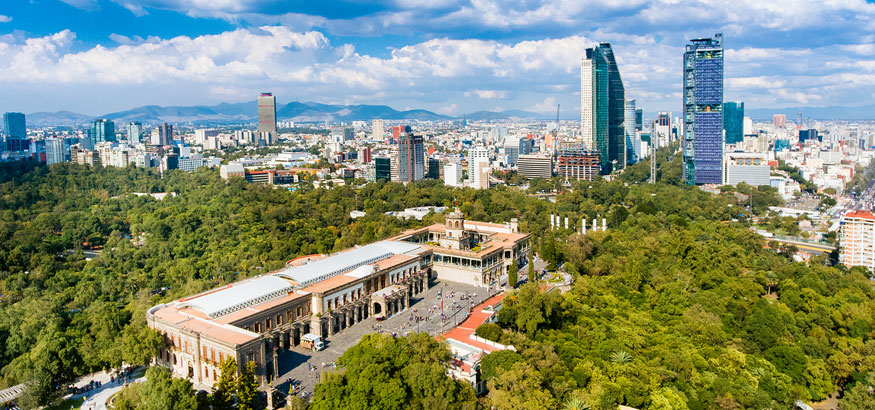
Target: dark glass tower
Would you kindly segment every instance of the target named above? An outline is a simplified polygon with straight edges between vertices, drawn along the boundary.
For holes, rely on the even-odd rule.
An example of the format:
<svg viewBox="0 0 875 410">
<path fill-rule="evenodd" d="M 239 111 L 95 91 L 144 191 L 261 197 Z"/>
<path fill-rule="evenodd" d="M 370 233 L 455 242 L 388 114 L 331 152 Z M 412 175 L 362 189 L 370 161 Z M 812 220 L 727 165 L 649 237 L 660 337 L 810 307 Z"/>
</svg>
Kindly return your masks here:
<svg viewBox="0 0 875 410">
<path fill-rule="evenodd" d="M 722 34 L 718 33 L 712 38 L 694 39 L 687 44 L 684 56 L 684 141 L 683 145 L 684 163 L 684 179 L 687 184 L 720 184 L 722 180 L 723 133 L 723 53 Z"/>
<path fill-rule="evenodd" d="M 626 162 L 626 138 L 624 122 L 625 112 L 625 92 L 624 87 L 610 43 L 600 43 L 599 48 L 601 48 L 608 65 L 608 158 L 613 170 L 625 168 Z"/>
<path fill-rule="evenodd" d="M 743 138 L 744 106 L 744 102 L 725 102 L 723 112 L 724 119 L 725 141 L 728 144 L 735 144 L 741 142 Z"/>
<path fill-rule="evenodd" d="M 615 169 L 623 168 L 626 163 L 626 138 L 624 124 L 625 94 L 623 85 L 610 43 L 601 43 L 598 47 L 586 49 L 586 56 L 581 63 L 581 119 L 583 144 L 586 148 L 599 151 L 601 160 L 601 172 L 606 174 Z"/>
</svg>

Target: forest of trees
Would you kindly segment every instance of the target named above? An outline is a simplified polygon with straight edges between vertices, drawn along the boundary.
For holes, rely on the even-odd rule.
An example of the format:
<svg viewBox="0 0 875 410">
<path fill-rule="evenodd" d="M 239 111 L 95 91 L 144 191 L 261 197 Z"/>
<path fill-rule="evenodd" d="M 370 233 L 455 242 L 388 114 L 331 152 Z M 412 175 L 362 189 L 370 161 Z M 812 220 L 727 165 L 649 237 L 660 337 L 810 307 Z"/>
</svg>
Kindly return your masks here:
<svg viewBox="0 0 875 410">
<path fill-rule="evenodd" d="M 423 409 L 442 399 L 452 408 L 494 407 L 498 409 L 559 408 L 571 402 L 607 409 L 623 403 L 645 409 L 684 409 L 785 408 L 792 399 L 818 400 L 843 387 L 854 400 L 863 400 L 875 375 L 873 286 L 861 271 L 829 267 L 827 257 L 815 258 L 808 267 L 762 247 L 762 240 L 746 229 L 748 202 L 730 192 L 714 195 L 680 184 L 680 160 L 660 151 L 660 184 L 637 184 L 650 176 L 647 162 L 632 167 L 614 181 L 593 181 L 564 186 L 559 180 L 542 181 L 560 192 L 555 203 L 533 197 L 510 186 L 483 190 L 449 188 L 434 180 L 406 185 L 382 183 L 314 190 L 309 184 L 295 192 L 219 178 L 217 170 L 160 174 L 150 170 L 57 164 L 50 167 L 33 163 L 0 164 L 0 347 L 0 387 L 30 382 L 23 404 L 52 402 L 61 387 L 77 376 L 124 362 L 146 364 L 161 342 L 145 325 L 144 310 L 149 306 L 280 267 L 296 255 L 336 251 L 389 236 L 404 229 L 441 220 L 441 215 L 428 215 L 424 221 L 403 221 L 383 213 L 414 206 L 459 204 L 468 219 L 502 222 L 518 216 L 521 230 L 534 234 L 539 255 L 576 276 L 574 288 L 565 294 L 539 292 L 534 286 L 525 286 L 509 299 L 491 336 L 518 347 L 519 353 L 487 356 L 490 395 L 474 400 L 473 391 L 441 375 L 437 366 L 449 356 L 446 348 L 419 335 L 393 341 L 369 336 L 343 356 L 339 373 L 325 377 L 314 395 L 313 408 L 333 408 L 341 390 L 374 407 L 392 408 L 415 402 Z M 609 230 L 584 236 L 565 230 L 549 231 L 550 212 L 566 215 L 571 219 L 607 217 Z M 362 386 L 376 368 L 392 373 L 393 396 L 379 397 Z M 143 404 L 131 408 L 149 408 L 148 391 L 186 391 L 156 375 L 158 385 L 129 394 Z M 756 190 L 754 212 L 777 200 L 773 192 Z M 160 201 L 134 192 L 177 192 Z M 100 256 L 86 261 L 84 250 L 101 250 Z M 368 216 L 352 220 L 349 211 L 364 210 Z M 178 400 L 194 407 L 209 401 L 201 400 Z"/>
</svg>

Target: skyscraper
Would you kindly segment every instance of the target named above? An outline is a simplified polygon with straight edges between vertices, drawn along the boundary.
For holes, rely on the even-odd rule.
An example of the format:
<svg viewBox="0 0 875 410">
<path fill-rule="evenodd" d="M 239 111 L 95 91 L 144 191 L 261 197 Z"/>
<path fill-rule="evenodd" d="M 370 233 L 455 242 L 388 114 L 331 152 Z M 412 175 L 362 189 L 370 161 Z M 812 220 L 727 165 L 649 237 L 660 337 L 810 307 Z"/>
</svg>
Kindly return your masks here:
<svg viewBox="0 0 875 410">
<path fill-rule="evenodd" d="M 636 99 L 625 100 L 624 119 L 624 129 L 626 137 L 627 163 L 631 164 L 637 162 L 636 156 L 633 149 L 636 138 Z"/>
<path fill-rule="evenodd" d="M 257 100 L 258 108 L 258 131 L 262 133 L 270 133 L 266 139 L 268 143 L 273 143 L 277 137 L 276 110 L 276 101 L 272 93 L 261 93 Z"/>
<path fill-rule="evenodd" d="M 623 85 L 610 43 L 601 43 L 598 47 L 586 49 L 586 56 L 581 62 L 581 120 L 583 144 L 586 148 L 598 150 L 600 154 L 602 173 L 609 173 L 615 168 L 623 168 L 626 163 L 626 137 L 624 128 L 625 94 Z"/>
<path fill-rule="evenodd" d="M 684 56 L 684 87 L 683 91 L 684 107 L 684 179 L 687 184 L 720 184 L 722 180 L 723 145 L 723 53 L 722 34 L 718 33 L 712 38 L 693 39 L 687 44 Z"/>
<path fill-rule="evenodd" d="M 382 119 L 374 119 L 372 122 L 372 140 L 382 140 L 384 132 L 384 125 Z"/>
<path fill-rule="evenodd" d="M 423 139 L 421 135 L 415 135 L 411 132 L 400 134 L 398 154 L 399 180 L 403 182 L 410 182 L 423 179 L 425 171 L 425 160 L 423 148 Z"/>
<path fill-rule="evenodd" d="M 116 142 L 114 122 L 104 119 L 97 119 L 92 124 L 90 135 L 92 143 L 95 144 L 102 142 Z"/>
<path fill-rule="evenodd" d="M 45 138 L 46 160 L 46 164 L 49 165 L 65 162 L 66 158 L 66 150 L 63 138 L 54 138 Z"/>
<path fill-rule="evenodd" d="M 786 114 L 774 114 L 773 117 L 773 123 L 774 127 L 779 128 L 785 128 L 786 126 Z"/>
<path fill-rule="evenodd" d="M 173 128 L 171 124 L 164 123 L 156 129 L 154 129 L 151 135 L 151 145 L 156 146 L 166 146 L 171 144 L 173 139 Z"/>
<path fill-rule="evenodd" d="M 605 58 L 608 62 L 609 76 L 608 83 L 609 87 L 608 92 L 608 119 L 609 141 L 608 153 L 610 162 L 613 166 L 612 170 L 620 169 L 624 168 L 627 162 L 626 157 L 625 106 L 625 90 L 612 48 L 610 43 L 601 43 L 599 46 L 603 51 Z"/>
<path fill-rule="evenodd" d="M 27 139 L 26 120 L 25 114 L 14 112 L 6 112 L 3 117 L 4 122 L 3 125 L 4 136 L 6 144 L 6 149 L 9 151 L 21 151 L 26 149 L 24 141 Z"/>
<path fill-rule="evenodd" d="M 130 122 L 127 128 L 128 140 L 132 143 L 140 142 L 141 135 L 142 131 L 142 124 L 139 122 Z"/>
<path fill-rule="evenodd" d="M 744 133 L 744 102 L 725 102 L 723 106 L 725 141 L 726 144 L 736 144 L 742 142 Z"/>
</svg>

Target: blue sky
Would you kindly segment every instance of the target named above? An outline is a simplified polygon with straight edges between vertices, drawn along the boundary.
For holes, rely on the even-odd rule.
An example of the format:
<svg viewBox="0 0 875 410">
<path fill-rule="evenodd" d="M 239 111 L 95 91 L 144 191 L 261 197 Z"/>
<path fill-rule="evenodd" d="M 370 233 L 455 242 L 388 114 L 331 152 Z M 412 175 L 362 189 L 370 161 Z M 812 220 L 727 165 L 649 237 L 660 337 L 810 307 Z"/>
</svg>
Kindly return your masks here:
<svg viewBox="0 0 875 410">
<path fill-rule="evenodd" d="M 612 42 L 629 98 L 635 98 L 646 111 L 680 111 L 681 61 L 685 40 L 723 32 L 726 50 L 725 99 L 744 101 L 749 109 L 839 105 L 852 106 L 872 104 L 875 99 L 875 4 L 862 0 L 787 1 L 737 0 L 731 2 L 668 0 L 533 1 L 463 0 L 332 1 L 226 0 L 6 0 L 0 2 L 0 101 L 0 110 L 29 112 L 66 110 L 95 115 L 151 104 L 187 105 L 250 101 L 261 91 L 273 91 L 281 103 L 294 100 L 354 104 L 386 104 L 398 109 L 423 108 L 451 115 L 481 110 L 521 109 L 549 113 L 561 102 L 563 117 L 579 115 L 579 61 L 585 48 L 602 41 Z"/>
</svg>

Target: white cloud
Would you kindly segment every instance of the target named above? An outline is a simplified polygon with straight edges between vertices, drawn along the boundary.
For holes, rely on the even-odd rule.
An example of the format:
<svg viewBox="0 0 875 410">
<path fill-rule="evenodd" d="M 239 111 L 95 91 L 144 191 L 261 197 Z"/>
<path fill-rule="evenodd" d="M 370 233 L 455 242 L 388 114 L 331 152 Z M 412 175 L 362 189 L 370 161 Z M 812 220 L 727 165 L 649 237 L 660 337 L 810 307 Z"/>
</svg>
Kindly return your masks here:
<svg viewBox="0 0 875 410">
<path fill-rule="evenodd" d="M 0 23 L 7 23 L 12 21 L 12 18 L 8 16 L 4 15 L 0 15 Z"/>
<path fill-rule="evenodd" d="M 475 96 L 481 99 L 503 99 L 507 97 L 507 91 L 501 90 L 472 90 L 464 92 L 464 96 L 467 97 Z"/>
<path fill-rule="evenodd" d="M 556 106 L 556 97 L 547 97 L 540 103 L 531 106 L 528 110 L 533 112 L 540 113 L 550 113 L 555 112 Z"/>
</svg>

